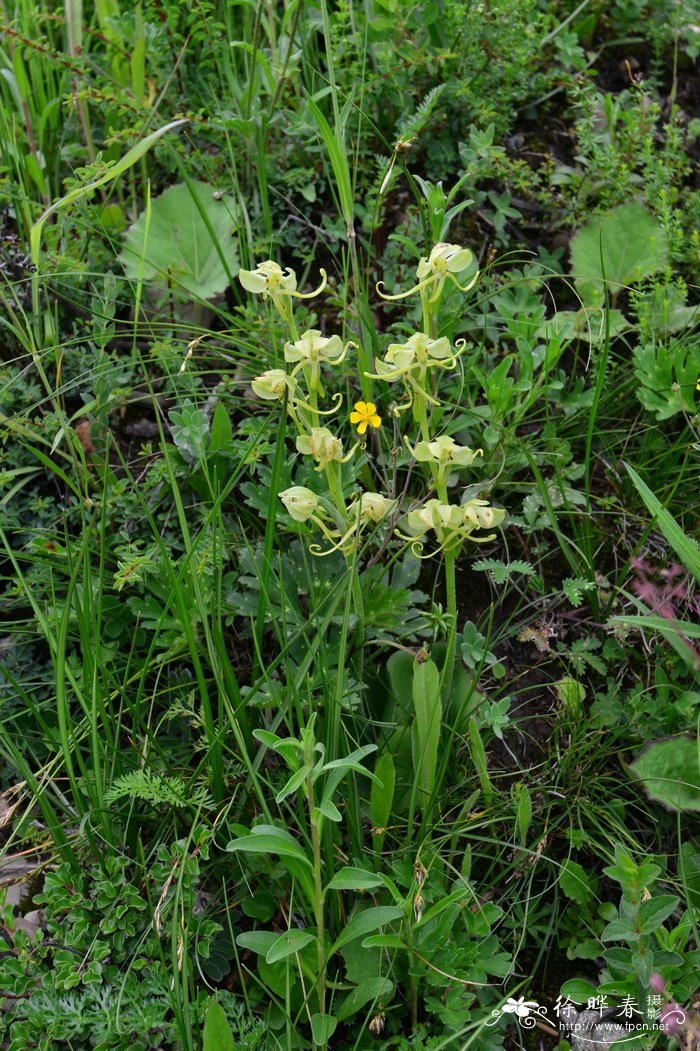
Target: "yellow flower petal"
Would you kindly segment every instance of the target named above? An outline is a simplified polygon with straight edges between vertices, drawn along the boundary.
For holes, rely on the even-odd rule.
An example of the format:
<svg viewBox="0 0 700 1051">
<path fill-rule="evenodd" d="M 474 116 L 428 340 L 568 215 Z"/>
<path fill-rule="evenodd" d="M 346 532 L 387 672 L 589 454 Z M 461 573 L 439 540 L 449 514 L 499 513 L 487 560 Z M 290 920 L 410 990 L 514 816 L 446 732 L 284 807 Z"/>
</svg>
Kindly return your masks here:
<svg viewBox="0 0 700 1051">
<path fill-rule="evenodd" d="M 358 424 L 358 433 L 362 435 L 365 434 L 368 425 L 366 420 L 364 420 Z"/>
<path fill-rule="evenodd" d="M 368 422 L 375 428 L 379 428 L 381 425 L 381 419 L 379 415 L 375 414 L 370 416 Z"/>
<path fill-rule="evenodd" d="M 355 411 L 351 413 L 349 418 L 350 422 L 354 424 L 362 422 L 363 416 L 359 412 Z"/>
</svg>

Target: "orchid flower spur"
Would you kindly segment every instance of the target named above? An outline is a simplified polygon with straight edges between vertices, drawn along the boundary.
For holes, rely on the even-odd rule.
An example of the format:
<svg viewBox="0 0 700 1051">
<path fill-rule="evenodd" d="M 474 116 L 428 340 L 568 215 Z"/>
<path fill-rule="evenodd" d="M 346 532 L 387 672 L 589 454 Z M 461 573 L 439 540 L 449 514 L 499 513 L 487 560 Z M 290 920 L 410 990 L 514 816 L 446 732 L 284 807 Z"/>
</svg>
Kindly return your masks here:
<svg viewBox="0 0 700 1051">
<path fill-rule="evenodd" d="M 377 524 L 393 511 L 399 500 L 386 498 L 381 494 L 370 492 L 363 492 L 354 498 L 348 509 L 347 516 L 350 525 L 346 532 L 327 550 L 322 550 L 320 545 L 310 545 L 310 551 L 316 555 L 322 556 L 331 554 L 335 551 L 343 549 L 354 535 L 361 533 L 365 526 L 371 524 Z"/>
<path fill-rule="evenodd" d="M 434 303 L 439 297 L 448 278 L 461 292 L 469 292 L 479 277 L 477 270 L 465 287 L 461 286 L 455 276 L 465 270 L 472 264 L 474 257 L 470 249 L 455 245 L 440 242 L 434 246 L 429 256 L 420 258 L 416 273 L 419 282 L 407 291 L 393 295 L 388 295 L 381 291 L 384 282 L 377 282 L 377 291 L 381 297 L 387 300 L 400 300 L 418 292 L 424 293 L 430 290 L 429 302 Z"/>
</svg>

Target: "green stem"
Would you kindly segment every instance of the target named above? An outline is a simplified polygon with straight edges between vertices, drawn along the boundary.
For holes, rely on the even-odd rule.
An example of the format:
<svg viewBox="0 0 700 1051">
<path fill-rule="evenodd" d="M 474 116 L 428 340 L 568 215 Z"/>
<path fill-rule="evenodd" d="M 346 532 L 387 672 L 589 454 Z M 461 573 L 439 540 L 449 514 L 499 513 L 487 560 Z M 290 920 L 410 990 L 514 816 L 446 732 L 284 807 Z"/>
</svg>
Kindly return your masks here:
<svg viewBox="0 0 700 1051">
<path fill-rule="evenodd" d="M 422 441 L 430 442 L 430 436 L 427 415 L 427 405 L 425 397 L 416 389 L 413 406 L 414 418 L 419 425 Z M 417 388 L 422 390 L 426 380 L 426 370 L 423 366 L 420 370 L 417 382 Z"/>
<path fill-rule="evenodd" d="M 330 461 L 326 466 L 325 470 L 330 493 L 334 503 L 344 520 L 347 520 L 347 510 L 343 494 L 341 482 L 341 466 L 334 461 Z"/>
<path fill-rule="evenodd" d="M 449 617 L 449 629 L 446 653 L 442 674 L 442 687 L 443 705 L 447 705 L 451 689 L 454 670 L 455 658 L 457 623 L 456 580 L 456 551 L 445 551 L 444 558 L 447 609 Z"/>
<path fill-rule="evenodd" d="M 317 931 L 317 990 L 319 1013 L 325 1014 L 326 986 L 325 961 L 325 943 L 324 900 L 322 876 L 321 833 L 315 813 L 316 809 L 314 799 L 313 782 L 309 776 L 306 781 L 306 792 L 310 818 L 313 859 L 314 893 L 314 913 Z M 314 1041 L 314 1047 L 324 1048 L 326 1043 L 319 1045 Z"/>
<path fill-rule="evenodd" d="M 449 618 L 449 627 L 446 652 L 442 675 L 442 693 L 444 706 L 448 703 L 454 671 L 457 623 L 456 574 L 456 567 L 457 549 L 453 549 L 444 551 L 444 561 L 447 611 Z M 448 503 L 446 471 L 442 468 L 438 468 L 437 487 L 439 501 L 443 503 Z"/>
</svg>

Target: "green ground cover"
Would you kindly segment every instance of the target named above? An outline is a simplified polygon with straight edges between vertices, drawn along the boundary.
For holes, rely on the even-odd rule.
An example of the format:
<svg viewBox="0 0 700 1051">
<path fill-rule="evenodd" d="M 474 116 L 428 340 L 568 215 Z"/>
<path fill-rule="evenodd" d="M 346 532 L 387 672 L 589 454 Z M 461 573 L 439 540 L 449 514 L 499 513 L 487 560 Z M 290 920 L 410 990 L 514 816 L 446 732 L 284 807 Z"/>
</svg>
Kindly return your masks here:
<svg viewBox="0 0 700 1051">
<path fill-rule="evenodd" d="M 0 1046 L 7 1051 L 310 1049 L 687 1049 L 700 1046 L 700 548 L 698 544 L 700 178 L 700 8 L 695 0 L 552 0 L 315 2 L 5 0 L 0 6 L 0 828 Z"/>
</svg>

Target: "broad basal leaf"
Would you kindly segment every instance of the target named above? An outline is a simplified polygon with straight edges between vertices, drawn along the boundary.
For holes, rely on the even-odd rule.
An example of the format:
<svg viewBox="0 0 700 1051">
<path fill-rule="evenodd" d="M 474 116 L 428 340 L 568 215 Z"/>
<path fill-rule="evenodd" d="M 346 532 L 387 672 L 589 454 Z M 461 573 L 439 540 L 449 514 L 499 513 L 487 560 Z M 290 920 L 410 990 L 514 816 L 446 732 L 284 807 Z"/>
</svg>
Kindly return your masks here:
<svg viewBox="0 0 700 1051">
<path fill-rule="evenodd" d="M 617 207 L 605 215 L 597 217 L 574 237 L 571 244 L 572 273 L 580 294 L 587 304 L 602 302 L 604 283 L 608 284 L 611 295 L 615 296 L 625 287 L 644 277 L 662 270 L 666 263 L 668 251 L 665 232 L 650 213 L 640 204 L 632 203 Z"/>
<path fill-rule="evenodd" d="M 681 736 L 650 743 L 630 768 L 634 776 L 641 781 L 650 798 L 673 810 L 690 811 L 700 811 L 700 770 L 697 739 Z"/>
<path fill-rule="evenodd" d="M 128 277 L 135 280 L 139 278 L 186 291 L 196 298 L 208 299 L 224 291 L 237 267 L 236 243 L 232 235 L 234 223 L 228 198 L 216 195 L 213 188 L 202 182 L 174 185 L 151 202 L 150 217 L 145 210 L 129 229 L 120 259 Z"/>
</svg>

